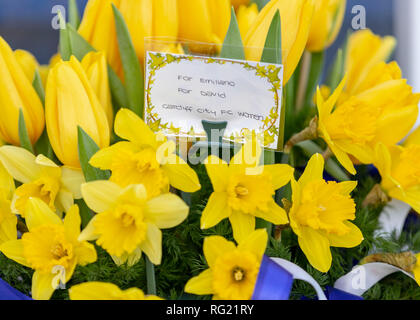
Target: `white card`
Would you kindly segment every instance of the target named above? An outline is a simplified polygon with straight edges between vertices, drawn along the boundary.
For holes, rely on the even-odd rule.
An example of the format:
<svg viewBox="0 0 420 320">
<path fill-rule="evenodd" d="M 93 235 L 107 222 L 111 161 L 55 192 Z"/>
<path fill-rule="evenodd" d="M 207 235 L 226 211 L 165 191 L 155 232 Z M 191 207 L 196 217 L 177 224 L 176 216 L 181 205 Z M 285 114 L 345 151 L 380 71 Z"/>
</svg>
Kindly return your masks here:
<svg viewBox="0 0 420 320">
<path fill-rule="evenodd" d="M 254 132 L 260 138 L 262 143 L 266 148 L 275 149 L 282 146 L 284 125 L 281 120 L 282 108 L 283 66 L 272 64 L 186 55 L 180 55 L 152 52 L 147 52 L 146 66 L 145 119 L 154 132 L 161 131 L 169 136 L 194 137 L 206 137 L 201 120 L 216 121 L 229 121 L 223 139 L 230 141 L 242 142 Z"/>
</svg>

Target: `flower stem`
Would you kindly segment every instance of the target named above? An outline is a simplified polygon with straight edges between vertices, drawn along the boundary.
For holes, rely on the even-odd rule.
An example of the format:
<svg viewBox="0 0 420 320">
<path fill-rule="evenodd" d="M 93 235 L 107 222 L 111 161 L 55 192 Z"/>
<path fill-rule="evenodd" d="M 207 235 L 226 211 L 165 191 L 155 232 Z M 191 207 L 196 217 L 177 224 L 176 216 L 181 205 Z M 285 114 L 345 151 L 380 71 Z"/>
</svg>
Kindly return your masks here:
<svg viewBox="0 0 420 320">
<path fill-rule="evenodd" d="M 290 153 L 290 152 L 294 145 L 303 141 L 317 139 L 318 135 L 317 131 L 318 123 L 317 117 L 314 117 L 311 121 L 308 127 L 303 130 L 300 132 L 292 136 L 292 137 L 286 144 L 284 150 L 285 153 Z"/>
<path fill-rule="evenodd" d="M 305 101 L 305 97 L 307 90 L 308 83 L 310 71 L 311 71 L 311 66 L 312 56 L 310 52 L 306 51 L 305 51 L 302 58 L 302 62 L 298 88 L 296 106 L 297 111 L 301 110 L 304 105 Z"/>
<path fill-rule="evenodd" d="M 387 203 L 391 200 L 385 192 L 384 192 L 379 184 L 376 184 L 369 193 L 366 197 L 362 204 L 363 207 L 366 207 L 370 205 L 378 206 L 378 205 Z"/>
<path fill-rule="evenodd" d="M 149 295 L 156 295 L 156 287 L 155 272 L 153 263 L 151 262 L 147 256 L 145 258 L 146 263 L 146 267 L 147 287 L 147 291 Z"/>
</svg>

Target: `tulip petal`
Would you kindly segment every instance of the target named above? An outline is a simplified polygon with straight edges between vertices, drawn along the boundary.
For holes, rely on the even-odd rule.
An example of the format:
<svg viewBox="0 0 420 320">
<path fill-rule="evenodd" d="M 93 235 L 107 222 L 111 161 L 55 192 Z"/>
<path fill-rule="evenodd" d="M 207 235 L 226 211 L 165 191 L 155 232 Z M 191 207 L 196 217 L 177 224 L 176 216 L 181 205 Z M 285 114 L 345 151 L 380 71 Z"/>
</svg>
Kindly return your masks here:
<svg viewBox="0 0 420 320">
<path fill-rule="evenodd" d="M 229 241 L 224 238 L 220 236 L 211 236 L 204 239 L 203 247 L 203 251 L 207 262 L 210 267 L 213 267 L 218 257 L 224 254 L 235 250 L 237 248 L 233 242 Z"/>
<path fill-rule="evenodd" d="M 302 250 L 310 263 L 314 268 L 322 272 L 328 272 L 331 266 L 332 261 L 332 257 L 330 249 L 330 245 L 328 239 L 317 231 L 311 228 L 307 227 L 301 227 L 301 234 L 298 238 L 299 245 Z"/>
<path fill-rule="evenodd" d="M 30 198 L 27 203 L 25 211 L 25 218 L 27 226 L 30 231 L 42 225 L 55 224 L 62 225 L 62 221 L 57 214 L 53 212 L 47 204 L 41 200 L 37 198 Z"/>
<path fill-rule="evenodd" d="M 258 258 L 259 259 L 261 259 L 266 249 L 268 240 L 268 235 L 266 229 L 258 229 L 253 232 L 239 243 L 238 248 L 240 250 L 249 251 L 255 254 Z"/>
<path fill-rule="evenodd" d="M 264 172 L 268 174 L 271 177 L 274 189 L 275 190 L 277 190 L 289 183 L 294 173 L 294 168 L 288 165 L 282 164 L 276 164 L 272 165 L 268 165 L 264 166 Z"/>
<path fill-rule="evenodd" d="M 146 254 L 149 259 L 153 264 L 158 265 L 161 263 L 162 255 L 162 233 L 156 225 L 148 223 L 147 226 L 147 233 L 146 240 L 140 244 L 141 250 Z"/>
<path fill-rule="evenodd" d="M 105 211 L 114 206 L 123 190 L 121 187 L 114 183 L 109 181 L 96 181 L 82 184 L 81 189 L 83 197 L 87 205 L 91 209 L 95 212 L 100 213 Z"/>
<path fill-rule="evenodd" d="M 35 271 L 33 275 L 32 282 L 32 298 L 36 300 L 49 300 L 55 290 L 53 286 L 53 281 L 56 276 L 55 274 L 49 273 L 42 273 L 39 271 Z"/>
<path fill-rule="evenodd" d="M 86 182 L 82 171 L 78 169 L 74 169 L 69 167 L 63 166 L 61 169 L 61 181 L 65 189 L 69 190 L 73 195 L 74 199 L 78 199 L 82 198 L 81 187 L 82 184 Z"/>
<path fill-rule="evenodd" d="M 351 229 L 350 230 L 346 235 L 340 236 L 333 234 L 328 234 L 326 235 L 330 243 L 330 246 L 335 247 L 348 248 L 352 248 L 357 246 L 362 242 L 364 238 L 359 228 L 352 223 L 345 220 L 344 224 Z"/>
<path fill-rule="evenodd" d="M 189 208 L 182 199 L 174 194 L 168 193 L 169 194 L 164 194 L 147 201 L 146 206 L 146 214 L 145 218 L 156 226 L 161 229 L 171 228 L 176 226 L 182 223 L 187 217 L 189 212 Z"/>
<path fill-rule="evenodd" d="M 216 225 L 225 218 L 229 217 L 231 210 L 228 206 L 227 198 L 227 194 L 219 192 L 214 192 L 210 197 L 205 208 L 202 213 L 201 222 L 201 229 L 207 229 L 212 227 Z"/>
<path fill-rule="evenodd" d="M 122 138 L 133 142 L 138 145 L 149 145 L 155 148 L 156 146 L 156 136 L 143 120 L 135 114 L 135 113 L 128 109 L 121 109 L 116 116 L 115 122 L 115 126 L 114 130 L 117 135 Z"/>
<path fill-rule="evenodd" d="M 215 192 L 221 192 L 225 191 L 226 187 L 226 180 L 229 175 L 229 169 L 228 164 L 218 157 L 214 156 L 215 155 L 210 155 L 205 161 L 205 166 Z"/>
<path fill-rule="evenodd" d="M 4 146 L 0 148 L 0 160 L 3 164 L 6 169 L 13 177 L 13 178 L 22 183 L 27 183 L 37 179 L 40 175 L 41 171 L 40 167 L 36 164 L 34 155 L 25 149 L 13 146 Z"/>
<path fill-rule="evenodd" d="M 27 261 L 24 255 L 23 244 L 22 240 L 10 240 L 0 245 L 0 251 L 8 258 L 22 265 L 30 268 L 31 266 Z"/>
<path fill-rule="evenodd" d="M 199 295 L 209 295 L 213 294 L 213 274 L 210 268 L 201 273 L 197 276 L 190 279 L 187 283 L 184 290 L 185 292 L 194 294 Z"/>
<path fill-rule="evenodd" d="M 229 217 L 233 231 L 233 235 L 235 240 L 239 243 L 255 230 L 255 217 L 248 214 L 246 214 L 242 213 L 237 211 L 232 213 Z"/>
<path fill-rule="evenodd" d="M 192 193 L 198 191 L 201 187 L 198 177 L 195 171 L 182 159 L 178 156 L 174 154 L 169 156 L 168 163 L 162 167 L 169 179 L 169 183 L 175 188 L 182 191 Z"/>
</svg>

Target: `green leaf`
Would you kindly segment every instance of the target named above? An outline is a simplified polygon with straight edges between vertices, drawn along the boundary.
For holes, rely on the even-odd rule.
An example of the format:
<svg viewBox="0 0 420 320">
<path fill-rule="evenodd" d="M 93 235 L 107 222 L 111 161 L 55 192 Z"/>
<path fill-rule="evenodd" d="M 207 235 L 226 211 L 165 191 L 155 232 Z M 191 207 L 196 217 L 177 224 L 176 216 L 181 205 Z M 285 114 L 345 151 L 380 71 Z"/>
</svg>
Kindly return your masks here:
<svg viewBox="0 0 420 320">
<path fill-rule="evenodd" d="M 258 7 L 259 10 L 261 11 L 270 0 L 253 0 L 252 2 L 256 3 Z"/>
<path fill-rule="evenodd" d="M 245 60 L 245 54 L 243 44 L 235 12 L 234 8 L 232 7 L 231 19 L 229 28 L 224 41 L 220 56 L 222 58 L 232 59 Z"/>
<path fill-rule="evenodd" d="M 99 151 L 99 147 L 91 137 L 78 125 L 78 148 L 79 158 L 83 173 L 87 182 L 91 181 L 100 180 L 108 180 L 110 176 L 109 172 L 103 171 L 90 165 L 89 162 L 92 156 Z"/>
<path fill-rule="evenodd" d="M 30 140 L 29 137 L 25 121 L 22 109 L 20 109 L 19 112 L 18 128 L 19 136 L 21 147 L 33 153 L 33 148 Z"/>
<path fill-rule="evenodd" d="M 45 93 L 41 77 L 40 76 L 38 68 L 37 70 L 36 68 L 35 73 L 33 83 L 32 82 L 34 88 L 38 95 L 43 105 L 45 104 Z"/>
<path fill-rule="evenodd" d="M 71 54 L 71 45 L 69 37 L 69 33 L 67 28 L 66 23 L 61 12 L 59 10 L 58 14 L 60 26 L 60 32 L 59 47 L 61 58 L 65 61 L 66 61 L 70 60 Z"/>
<path fill-rule="evenodd" d="M 340 181 L 348 181 L 350 180 L 349 176 L 344 172 L 344 170 L 331 158 L 326 161 L 325 166 L 325 170 L 333 177 Z M 297 144 L 295 145 L 302 149 L 306 156 L 310 157 L 314 154 L 318 153 L 322 154 L 324 152 L 315 142 L 311 141 L 307 140 L 309 141 L 304 141 Z"/>
<path fill-rule="evenodd" d="M 69 23 L 76 29 L 79 27 L 80 23 L 80 17 L 76 0 L 70 0 L 68 1 L 69 19 Z"/>
<path fill-rule="evenodd" d="M 112 5 L 114 13 L 119 49 L 123 67 L 125 80 L 128 105 L 125 106 L 130 109 L 142 118 L 144 117 L 144 80 L 140 64 L 126 24 L 121 13 L 114 5 Z"/>
<path fill-rule="evenodd" d="M 124 107 L 128 105 L 125 88 L 121 81 L 112 68 L 108 64 L 108 69 L 109 83 L 113 101 L 117 108 L 113 111 L 118 111 L 119 108 Z M 95 48 L 90 45 L 72 26 L 68 24 L 67 27 L 69 33 L 69 37 L 71 45 L 72 53 L 80 62 L 86 54 L 92 51 L 96 51 Z"/>
<path fill-rule="evenodd" d="M 272 20 L 267 36 L 261 60 L 263 62 L 277 64 L 282 64 L 282 50 L 281 27 L 281 22 L 280 13 L 281 12 L 277 11 Z"/>
<path fill-rule="evenodd" d="M 344 76 L 344 58 L 343 49 L 338 49 L 336 57 L 334 63 L 331 70 L 327 81 L 327 85 L 331 88 L 331 92 L 332 92 L 336 89 L 343 78 Z"/>
<path fill-rule="evenodd" d="M 79 211 L 82 222 L 82 229 L 83 229 L 87 226 L 90 221 L 94 216 L 94 214 L 88 207 L 83 199 L 76 199 L 75 202 L 75 204 L 77 204 L 79 208 Z"/>
<path fill-rule="evenodd" d="M 322 51 L 318 53 L 311 53 L 312 57 L 311 60 L 311 65 L 306 92 L 305 105 L 305 107 L 308 107 L 312 105 L 313 97 L 316 91 L 317 86 L 319 83 L 320 78 L 323 70 L 324 62 L 324 51 Z"/>
</svg>

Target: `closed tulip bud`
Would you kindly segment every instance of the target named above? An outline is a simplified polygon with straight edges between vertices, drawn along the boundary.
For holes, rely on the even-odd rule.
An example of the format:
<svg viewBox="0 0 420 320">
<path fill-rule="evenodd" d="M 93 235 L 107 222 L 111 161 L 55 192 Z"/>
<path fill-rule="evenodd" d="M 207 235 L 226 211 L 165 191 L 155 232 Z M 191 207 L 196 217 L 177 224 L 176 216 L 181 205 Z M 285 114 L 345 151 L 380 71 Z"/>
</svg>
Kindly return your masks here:
<svg viewBox="0 0 420 320">
<path fill-rule="evenodd" d="M 2 114 L 0 118 L 0 139 L 8 143 L 15 145 L 20 145 L 20 141 L 18 128 L 19 118 L 19 110 L 22 110 L 29 138 L 32 144 L 36 142 L 42 133 L 44 129 L 45 118 L 42 104 L 36 92 L 26 74 L 16 58 L 12 50 L 2 37 L 0 37 L 0 102 Z"/>
<path fill-rule="evenodd" d="M 250 2 L 250 0 L 231 0 L 231 5 L 234 6 L 235 10 L 236 10 L 241 6 L 243 5 L 248 6 Z"/>
<path fill-rule="evenodd" d="M 263 8 L 249 30 L 244 42 L 247 59 L 254 61 L 260 61 L 263 51 L 270 26 L 276 12 L 280 10 L 282 33 L 282 55 L 284 67 L 284 84 L 288 81 L 294 72 L 300 60 L 306 45 L 308 39 L 314 8 L 314 0 L 272 0 Z"/>
<path fill-rule="evenodd" d="M 187 0 L 178 0 L 179 28 L 179 38 L 204 43 L 210 43 L 218 45 L 218 51 L 223 42 L 230 24 L 231 14 L 231 5 L 229 0 L 197 0 L 193 1 Z M 209 47 L 205 45 L 191 45 L 190 49 L 197 52 L 208 52 Z"/>
<path fill-rule="evenodd" d="M 36 69 L 40 67 L 36 59 L 30 52 L 23 50 L 14 50 L 14 55 L 29 81 L 33 81 Z"/>
<path fill-rule="evenodd" d="M 122 67 L 118 45 L 114 16 L 111 4 L 113 3 L 119 10 L 123 16 L 131 36 L 135 50 L 141 64 L 143 64 L 145 52 L 145 38 L 157 37 L 164 37 L 176 39 L 178 32 L 177 0 L 89 0 L 84 13 L 83 19 L 78 31 L 95 49 L 106 52 L 107 60 L 116 73 L 122 77 Z"/>
<path fill-rule="evenodd" d="M 67 166 L 78 168 L 80 165 L 78 153 L 78 125 L 82 128 L 96 143 L 100 148 L 108 147 L 110 138 L 110 131 L 105 110 L 101 105 L 97 97 L 81 64 L 72 56 L 69 62 L 61 61 L 52 68 L 48 77 L 46 91 L 46 122 L 49 139 L 55 153 L 60 161 Z"/>
<path fill-rule="evenodd" d="M 105 110 L 110 128 L 112 127 L 113 119 L 113 109 L 111 100 L 111 96 L 108 79 L 108 74 L 106 58 L 104 52 L 89 52 L 83 59 L 81 63 L 84 69 L 92 87 L 94 90 L 98 98 L 101 105 Z"/>
<path fill-rule="evenodd" d="M 254 3 L 249 6 L 242 5 L 238 8 L 237 13 L 237 18 L 240 31 L 242 38 L 244 39 L 253 23 L 257 17 L 259 12 L 257 4 Z"/>
<path fill-rule="evenodd" d="M 335 40 L 341 28 L 344 17 L 346 5 L 346 0 L 317 0 L 315 3 L 315 9 L 308 41 L 306 47 L 309 52 L 319 52 L 324 50 L 330 46 Z"/>
</svg>

